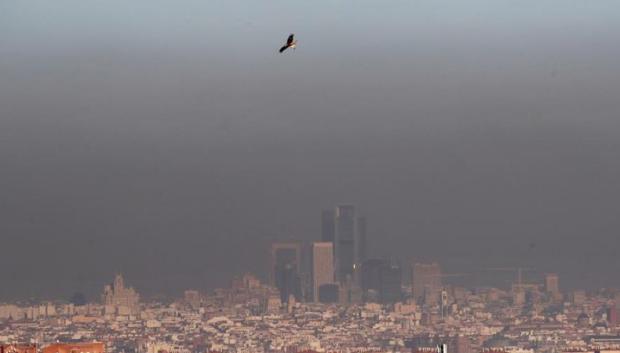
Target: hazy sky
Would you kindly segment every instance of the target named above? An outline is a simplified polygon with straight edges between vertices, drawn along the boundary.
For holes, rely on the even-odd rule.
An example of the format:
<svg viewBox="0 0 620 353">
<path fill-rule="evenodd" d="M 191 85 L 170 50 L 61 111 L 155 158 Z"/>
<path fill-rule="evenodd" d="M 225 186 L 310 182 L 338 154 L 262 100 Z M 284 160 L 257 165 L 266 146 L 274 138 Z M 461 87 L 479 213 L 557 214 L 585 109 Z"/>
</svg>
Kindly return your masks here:
<svg viewBox="0 0 620 353">
<path fill-rule="evenodd" d="M 376 256 L 393 256 L 405 262 L 418 257 L 440 260 L 448 272 L 495 266 L 524 265 L 560 273 L 562 286 L 620 286 L 620 14 L 620 3 L 615 0 L 451 0 L 314 0 L 202 0 L 198 1 L 124 0 L 0 1 L 0 300 L 27 296 L 64 297 L 79 289 L 93 298 L 118 270 L 141 292 L 175 294 L 186 288 L 208 288 L 224 284 L 231 276 L 249 270 L 265 273 L 269 238 L 317 239 L 320 231 L 320 210 L 352 201 L 368 218 L 370 253 Z M 291 31 L 299 37 L 299 48 L 281 55 L 276 51 Z"/>
</svg>

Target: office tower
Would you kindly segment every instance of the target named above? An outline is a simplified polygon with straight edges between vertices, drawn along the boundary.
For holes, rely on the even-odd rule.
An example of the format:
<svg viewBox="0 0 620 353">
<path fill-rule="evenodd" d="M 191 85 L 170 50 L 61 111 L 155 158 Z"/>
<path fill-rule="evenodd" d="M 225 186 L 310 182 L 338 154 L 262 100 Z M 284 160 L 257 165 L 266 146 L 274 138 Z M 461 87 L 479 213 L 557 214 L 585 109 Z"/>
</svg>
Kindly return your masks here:
<svg viewBox="0 0 620 353">
<path fill-rule="evenodd" d="M 355 270 L 360 268 L 367 256 L 367 245 L 366 222 L 365 217 L 356 217 L 356 209 L 354 205 L 340 205 L 336 207 L 335 211 L 329 210 L 322 211 L 321 216 L 321 238 L 322 242 L 332 242 L 333 244 L 335 279 L 342 284 L 346 284 L 352 289 L 359 289 L 359 271 Z"/>
<path fill-rule="evenodd" d="M 290 295 L 293 295 L 297 300 L 301 300 L 302 296 L 301 289 L 300 266 L 301 260 L 301 245 L 297 242 L 277 242 L 272 244 L 271 249 L 271 282 L 280 292 L 280 298 L 283 303 L 287 303 Z"/>
<path fill-rule="evenodd" d="M 316 242 L 312 244 L 312 278 L 313 300 L 319 302 L 319 289 L 322 285 L 334 283 L 333 248 L 333 242 Z"/>
<path fill-rule="evenodd" d="M 402 271 L 401 266 L 396 263 L 388 262 L 382 268 L 380 272 L 380 284 L 381 284 L 379 292 L 380 296 L 380 301 L 383 303 L 391 303 L 400 302 L 402 299 Z"/>
<path fill-rule="evenodd" d="M 361 285 L 363 292 L 363 297 L 365 301 L 372 302 L 379 302 L 379 293 L 381 286 L 381 268 L 384 266 L 385 260 L 381 259 L 370 259 L 363 262 L 361 269 Z"/>
<path fill-rule="evenodd" d="M 559 277 L 557 274 L 553 273 L 548 273 L 546 274 L 545 275 L 545 292 L 551 295 L 552 299 L 558 301 L 556 300 L 561 300 L 561 293 L 559 287 Z"/>
<path fill-rule="evenodd" d="M 357 228 L 356 255 L 355 262 L 357 265 L 361 265 L 365 261 L 367 257 L 367 248 L 366 225 L 366 217 L 359 217 L 357 220 Z"/>
<path fill-rule="evenodd" d="M 321 214 L 321 242 L 334 242 L 335 238 L 335 212 L 332 210 L 323 210 Z"/>
<path fill-rule="evenodd" d="M 139 296 L 133 288 L 129 287 L 125 288 L 123 276 L 121 274 L 117 274 L 113 283 L 105 286 L 102 296 L 102 301 L 108 314 L 129 315 L 138 313 L 139 309 Z"/>
<path fill-rule="evenodd" d="M 401 285 L 402 287 L 402 271 L 399 265 L 383 259 L 370 259 L 363 262 L 361 269 L 361 282 L 363 294 L 363 299 L 370 302 L 391 303 L 402 301 Z"/>
<path fill-rule="evenodd" d="M 354 265 L 355 261 L 356 215 L 355 206 L 351 205 L 341 205 L 336 208 L 335 229 L 335 242 L 337 279 L 341 282 L 345 282 L 348 277 L 353 278 Z"/>
<path fill-rule="evenodd" d="M 428 305 L 436 305 L 439 301 L 440 292 L 442 288 L 441 273 L 441 269 L 439 264 L 435 262 L 429 264 L 425 263 L 414 263 L 412 271 L 412 284 L 413 282 L 412 290 L 414 299 Z"/>
</svg>

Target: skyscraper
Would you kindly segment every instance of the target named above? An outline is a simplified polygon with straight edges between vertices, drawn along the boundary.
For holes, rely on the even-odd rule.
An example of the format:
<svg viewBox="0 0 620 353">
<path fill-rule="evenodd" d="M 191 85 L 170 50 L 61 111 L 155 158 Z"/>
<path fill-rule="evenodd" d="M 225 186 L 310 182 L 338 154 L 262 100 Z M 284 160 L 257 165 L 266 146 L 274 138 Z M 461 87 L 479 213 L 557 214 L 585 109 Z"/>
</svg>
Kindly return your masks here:
<svg viewBox="0 0 620 353">
<path fill-rule="evenodd" d="M 321 242 L 334 242 L 335 238 L 335 214 L 334 210 L 323 210 L 321 214 Z"/>
<path fill-rule="evenodd" d="M 335 265 L 336 271 L 336 277 L 339 282 L 343 283 L 349 279 L 353 281 L 354 285 L 358 285 L 358 280 L 355 269 L 360 267 L 366 258 L 367 253 L 366 219 L 362 217 L 358 218 L 356 214 L 356 209 L 354 205 L 340 205 L 336 207 L 334 227 L 335 231 L 334 236 Z M 328 221 L 323 223 L 327 231 Z M 325 219 L 329 219 L 324 212 Z M 329 234 L 328 232 L 323 234 Z"/>
<path fill-rule="evenodd" d="M 359 217 L 357 220 L 357 229 L 356 252 L 355 263 L 360 266 L 367 258 L 367 248 L 366 225 L 366 217 Z"/>
<path fill-rule="evenodd" d="M 548 273 L 546 274 L 545 275 L 545 291 L 555 300 L 560 300 L 561 298 L 561 293 L 559 287 L 559 277 L 557 274 L 553 273 Z"/>
<path fill-rule="evenodd" d="M 435 262 L 431 263 L 414 263 L 412 271 L 413 295 L 414 299 L 429 305 L 435 305 L 439 302 L 439 297 L 442 286 L 441 275 L 441 269 L 439 264 Z"/>
<path fill-rule="evenodd" d="M 296 300 L 302 300 L 301 289 L 300 267 L 301 261 L 301 244 L 297 242 L 274 242 L 271 247 L 271 282 L 280 292 L 281 302 L 288 302 L 290 295 L 294 296 Z"/>
<path fill-rule="evenodd" d="M 333 248 L 333 242 L 316 242 L 312 244 L 312 277 L 313 299 L 315 301 L 319 301 L 319 290 L 322 285 L 334 283 Z"/>
<path fill-rule="evenodd" d="M 341 205 L 336 208 L 335 231 L 335 240 L 336 260 L 337 276 L 338 280 L 342 282 L 346 281 L 347 277 L 353 277 L 354 263 L 355 259 L 356 217 L 356 213 L 355 206 L 351 205 Z"/>
</svg>

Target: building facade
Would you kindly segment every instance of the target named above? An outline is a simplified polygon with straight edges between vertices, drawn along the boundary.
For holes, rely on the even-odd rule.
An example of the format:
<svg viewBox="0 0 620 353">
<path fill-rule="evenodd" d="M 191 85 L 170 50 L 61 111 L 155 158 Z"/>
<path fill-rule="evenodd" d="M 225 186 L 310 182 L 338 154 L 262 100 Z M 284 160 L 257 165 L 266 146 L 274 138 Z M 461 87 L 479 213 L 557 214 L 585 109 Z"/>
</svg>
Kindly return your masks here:
<svg viewBox="0 0 620 353">
<path fill-rule="evenodd" d="M 106 314 L 130 315 L 137 314 L 139 311 L 139 294 L 131 287 L 125 287 L 123 276 L 121 274 L 117 274 L 113 283 L 105 286 L 102 296 L 102 301 L 106 308 Z"/>
<path fill-rule="evenodd" d="M 413 298 L 419 302 L 422 302 L 429 305 L 438 305 L 440 292 L 442 288 L 441 271 L 440 265 L 435 262 L 432 263 L 414 263 L 412 270 L 412 284 Z"/>
<path fill-rule="evenodd" d="M 322 285 L 334 283 L 333 246 L 333 242 L 316 242 L 312 244 L 312 277 L 313 299 L 315 301 L 319 301 L 319 290 Z"/>
<path fill-rule="evenodd" d="M 359 285 L 359 269 L 366 258 L 367 253 L 366 219 L 362 217 L 357 217 L 356 206 L 347 204 L 337 206 L 334 215 L 335 219 L 334 226 L 334 244 L 335 260 L 336 280 L 342 283 L 350 282 L 355 286 Z"/>
</svg>

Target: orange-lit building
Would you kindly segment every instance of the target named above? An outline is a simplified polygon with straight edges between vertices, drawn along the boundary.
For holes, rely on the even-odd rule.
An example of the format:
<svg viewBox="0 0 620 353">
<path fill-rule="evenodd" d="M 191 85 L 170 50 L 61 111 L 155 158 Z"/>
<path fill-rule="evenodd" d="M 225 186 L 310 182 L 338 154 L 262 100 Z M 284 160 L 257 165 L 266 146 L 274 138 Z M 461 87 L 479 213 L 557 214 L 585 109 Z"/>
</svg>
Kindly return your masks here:
<svg viewBox="0 0 620 353">
<path fill-rule="evenodd" d="M 43 348 L 41 353 L 105 353 L 105 347 L 103 343 L 97 342 L 91 343 L 81 343 L 61 344 L 63 343 L 56 344 L 52 344 Z"/>
<path fill-rule="evenodd" d="M 22 345 L 14 344 L 10 344 L 8 345 L 0 345 L 0 353 L 37 353 L 37 346 L 34 344 L 26 344 Z"/>
</svg>

